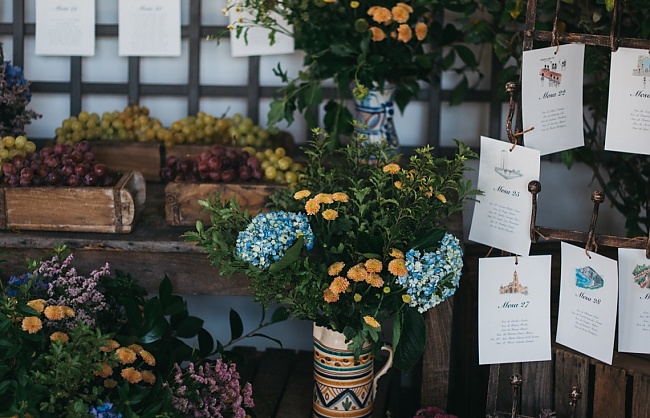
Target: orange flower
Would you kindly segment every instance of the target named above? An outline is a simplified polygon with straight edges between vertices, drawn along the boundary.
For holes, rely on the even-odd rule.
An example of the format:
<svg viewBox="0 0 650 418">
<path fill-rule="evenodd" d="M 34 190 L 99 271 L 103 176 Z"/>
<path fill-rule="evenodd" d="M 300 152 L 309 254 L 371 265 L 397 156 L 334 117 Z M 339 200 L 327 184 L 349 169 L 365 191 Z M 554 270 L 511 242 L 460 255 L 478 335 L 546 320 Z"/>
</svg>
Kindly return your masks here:
<svg viewBox="0 0 650 418">
<path fill-rule="evenodd" d="M 129 368 L 124 368 L 121 372 L 121 376 L 125 379 L 130 383 L 134 384 L 140 382 L 142 379 L 142 372 L 138 371 L 132 367 L 127 367 Z"/>
<path fill-rule="evenodd" d="M 117 386 L 117 382 L 113 379 L 105 379 L 103 383 L 104 387 L 111 389 Z"/>
<path fill-rule="evenodd" d="M 63 311 L 66 317 L 74 317 L 75 315 L 75 311 L 70 307 L 66 306 L 62 306 Z"/>
<path fill-rule="evenodd" d="M 370 31 L 372 32 L 372 41 L 377 42 L 384 41 L 382 40 L 386 39 L 386 35 L 384 31 L 377 27 L 370 27 Z"/>
<path fill-rule="evenodd" d="M 401 6 L 402 5 L 396 5 L 391 10 L 393 18 L 396 22 L 401 23 L 405 23 L 407 22 L 410 15 L 410 13 L 406 8 Z"/>
<path fill-rule="evenodd" d="M 305 207 L 306 213 L 309 215 L 313 215 L 319 212 L 320 208 L 320 203 L 314 198 L 313 198 L 306 202 Z"/>
<path fill-rule="evenodd" d="M 384 282 L 380 275 L 376 273 L 369 273 L 368 277 L 366 278 L 366 282 L 369 284 L 373 287 L 378 288 L 383 286 Z"/>
<path fill-rule="evenodd" d="M 152 367 L 156 365 L 156 361 L 154 356 L 149 352 L 148 351 L 143 349 L 144 350 L 141 350 L 139 354 L 142 358 L 148 365 Z"/>
<path fill-rule="evenodd" d="M 65 315 L 63 307 L 59 306 L 49 306 L 44 309 L 44 313 L 47 319 L 52 320 L 61 320 Z"/>
<path fill-rule="evenodd" d="M 142 379 L 145 383 L 152 385 L 156 382 L 156 378 L 155 374 L 150 371 L 146 370 L 141 371 Z"/>
<path fill-rule="evenodd" d="M 137 354 L 140 354 L 143 349 L 143 347 L 137 344 L 132 344 L 127 347 Z"/>
<path fill-rule="evenodd" d="M 374 318 L 371 316 L 364 316 L 364 318 L 363 318 L 366 323 L 372 327 L 377 328 L 381 327 L 380 326 L 379 322 Z"/>
<path fill-rule="evenodd" d="M 109 352 L 114 350 L 120 347 L 120 345 L 117 341 L 110 339 L 106 341 L 107 345 L 108 346 L 105 346 L 101 347 L 101 351 L 105 352 Z"/>
<path fill-rule="evenodd" d="M 333 203 L 334 200 L 332 195 L 327 193 L 318 193 L 314 198 L 316 201 L 322 204 L 329 204 Z"/>
<path fill-rule="evenodd" d="M 402 183 L 401 181 L 396 181 L 395 183 L 394 181 L 394 186 L 398 189 L 402 189 L 403 184 Z"/>
<path fill-rule="evenodd" d="M 41 319 L 35 316 L 30 316 L 32 317 L 27 317 L 22 320 L 22 329 L 30 334 L 33 334 L 37 332 L 41 329 L 42 329 L 42 323 Z"/>
<path fill-rule="evenodd" d="M 382 271 L 383 267 L 382 263 L 380 260 L 374 259 L 370 259 L 365 262 L 365 266 L 366 270 L 370 273 L 378 273 Z"/>
<path fill-rule="evenodd" d="M 39 314 L 43 312 L 45 308 L 45 306 L 47 302 L 43 299 L 36 299 L 28 302 L 27 305 L 28 306 L 37 311 Z"/>
<path fill-rule="evenodd" d="M 446 203 L 447 201 L 446 197 L 442 194 L 440 193 L 436 195 L 436 198 L 442 202 L 442 203 Z"/>
<path fill-rule="evenodd" d="M 343 262 L 336 262 L 332 264 L 331 264 L 328 269 L 328 275 L 332 276 L 336 276 L 337 275 L 341 272 L 345 265 Z"/>
<path fill-rule="evenodd" d="M 307 197 L 311 195 L 311 192 L 308 190 L 303 190 L 299 191 L 294 194 L 294 198 L 295 200 L 299 200 Z"/>
<path fill-rule="evenodd" d="M 384 173 L 388 173 L 392 175 L 399 173 L 400 169 L 400 167 L 398 164 L 392 163 L 390 164 L 388 164 L 382 168 L 382 170 Z"/>
<path fill-rule="evenodd" d="M 416 38 L 420 41 L 424 40 L 426 37 L 428 32 L 428 28 L 426 24 L 423 22 L 418 22 L 415 27 Z"/>
<path fill-rule="evenodd" d="M 50 335 L 50 340 L 52 341 L 56 341 L 67 342 L 71 339 L 69 337 L 66 333 L 60 332 L 55 332 Z"/>
<path fill-rule="evenodd" d="M 116 349 L 116 354 L 118 355 L 119 359 L 122 364 L 129 364 L 133 363 L 136 359 L 136 353 L 132 350 L 128 348 L 124 347 L 123 347 Z"/>
<path fill-rule="evenodd" d="M 324 299 L 327 303 L 331 303 L 335 302 L 339 300 L 339 294 L 334 292 L 329 288 L 328 288 L 324 290 L 323 295 Z"/>
<path fill-rule="evenodd" d="M 349 281 L 345 278 L 340 276 L 336 276 L 330 285 L 329 288 L 333 292 L 338 294 L 341 293 L 345 292 L 349 285 Z"/>
<path fill-rule="evenodd" d="M 357 264 L 348 270 L 347 275 L 348 278 L 356 282 L 360 282 L 366 280 L 368 273 L 363 264 Z"/>
<path fill-rule="evenodd" d="M 337 202 L 342 202 L 344 203 L 349 201 L 349 198 L 347 194 L 343 192 L 336 192 L 332 194 L 332 196 L 333 200 Z"/>
<path fill-rule="evenodd" d="M 400 41 L 406 43 L 410 41 L 412 37 L 412 31 L 410 27 L 406 24 L 401 24 L 398 28 L 398 41 Z"/>
<path fill-rule="evenodd" d="M 407 10 L 408 12 L 409 13 L 413 13 L 414 10 L 413 9 L 410 5 L 407 4 L 402 2 L 398 2 L 396 5 L 396 6 L 401 7 Z"/>
<path fill-rule="evenodd" d="M 100 369 L 101 370 L 97 370 L 93 371 L 93 374 L 100 377 L 105 378 L 109 377 L 113 372 L 112 368 L 106 363 L 103 363 L 99 365 Z"/>
<path fill-rule="evenodd" d="M 373 20 L 378 23 L 382 23 L 386 25 L 390 24 L 392 22 L 392 18 L 390 10 L 384 7 L 379 7 L 379 6 L 375 9 L 371 7 L 368 11 L 368 14 L 372 16 Z M 373 11 L 371 14 L 371 10 Z"/>
<path fill-rule="evenodd" d="M 338 216 L 338 212 L 336 210 L 332 209 L 326 209 L 322 214 L 323 218 L 329 221 L 335 220 Z"/>
<path fill-rule="evenodd" d="M 404 256 L 403 252 L 398 249 L 394 248 L 392 248 L 390 253 L 389 255 L 394 258 L 404 258 Z"/>
<path fill-rule="evenodd" d="M 390 261 L 388 265 L 388 269 L 390 273 L 396 276 L 406 276 L 408 273 L 405 264 L 405 260 L 401 258 L 397 258 Z"/>
</svg>

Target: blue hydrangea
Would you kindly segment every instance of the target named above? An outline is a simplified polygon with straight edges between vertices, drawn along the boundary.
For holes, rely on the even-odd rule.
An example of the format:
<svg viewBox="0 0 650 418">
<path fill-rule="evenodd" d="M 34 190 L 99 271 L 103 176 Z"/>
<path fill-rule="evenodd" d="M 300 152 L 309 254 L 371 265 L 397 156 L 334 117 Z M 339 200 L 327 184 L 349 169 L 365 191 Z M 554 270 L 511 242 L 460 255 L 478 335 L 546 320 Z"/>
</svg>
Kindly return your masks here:
<svg viewBox="0 0 650 418">
<path fill-rule="evenodd" d="M 459 240 L 450 234 L 445 234 L 440 243 L 440 247 L 434 252 L 422 252 L 410 249 L 405 256 L 407 275 L 398 277 L 397 282 L 406 288 L 406 292 L 411 298 L 408 306 L 415 307 L 422 313 L 442 302 L 448 297 L 454 294 L 458 286 L 463 266 L 463 255 Z"/>
<path fill-rule="evenodd" d="M 22 68 L 18 66 L 13 65 L 8 61 L 4 61 L 5 75 L 5 79 L 9 87 L 12 87 L 16 85 L 23 86 L 27 85 L 27 81 L 24 76 Z M 31 95 L 28 91 L 24 94 L 28 101 L 32 100 L 31 99 Z"/>
<path fill-rule="evenodd" d="M 314 236 L 305 214 L 278 211 L 264 214 L 258 214 L 251 222 L 244 231 L 240 232 L 237 239 L 236 248 L 237 257 L 244 261 L 248 262 L 261 269 L 266 269 L 274 262 L 280 260 L 284 255 L 287 249 L 291 247 L 301 234 L 304 238 L 304 247 L 310 250 L 314 243 Z"/>
<path fill-rule="evenodd" d="M 102 406 L 91 407 L 88 412 L 88 413 L 93 415 L 94 417 L 103 418 L 122 418 L 122 413 L 113 413 L 113 404 L 109 402 L 105 402 Z"/>
<path fill-rule="evenodd" d="M 47 282 L 45 281 L 37 280 L 31 273 L 27 273 L 19 276 L 11 276 L 7 283 L 6 288 L 6 295 L 10 297 L 16 296 L 20 287 L 25 284 L 31 281 L 33 286 L 30 289 L 30 294 L 35 297 L 39 297 L 45 294 L 47 289 Z"/>
</svg>

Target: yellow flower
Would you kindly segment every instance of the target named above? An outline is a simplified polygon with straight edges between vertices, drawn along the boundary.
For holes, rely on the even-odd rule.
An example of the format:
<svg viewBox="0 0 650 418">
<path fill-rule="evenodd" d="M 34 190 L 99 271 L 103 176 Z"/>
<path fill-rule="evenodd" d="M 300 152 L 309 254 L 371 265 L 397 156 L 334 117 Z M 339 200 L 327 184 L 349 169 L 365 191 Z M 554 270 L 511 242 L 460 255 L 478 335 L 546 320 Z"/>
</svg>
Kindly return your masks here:
<svg viewBox="0 0 650 418">
<path fill-rule="evenodd" d="M 348 278 L 356 282 L 358 282 L 365 281 L 368 275 L 368 273 L 363 264 L 357 264 L 348 270 L 347 275 Z"/>
<path fill-rule="evenodd" d="M 370 273 L 378 273 L 382 271 L 383 267 L 382 263 L 380 260 L 374 259 L 370 259 L 365 262 L 365 266 L 366 270 Z"/>
<path fill-rule="evenodd" d="M 329 288 L 328 288 L 324 290 L 323 295 L 324 300 L 328 303 L 332 303 L 338 301 L 339 299 L 339 294 L 334 292 Z"/>
<path fill-rule="evenodd" d="M 403 302 L 406 303 L 410 303 L 411 301 L 411 296 L 407 294 L 403 294 L 402 297 Z"/>
<path fill-rule="evenodd" d="M 308 190 L 303 190 L 299 191 L 294 194 L 294 198 L 295 200 L 299 200 L 307 197 L 311 195 L 311 192 Z"/>
<path fill-rule="evenodd" d="M 400 169 L 400 167 L 398 164 L 392 163 L 391 164 L 387 164 L 387 165 L 382 168 L 384 169 L 382 169 L 384 173 L 388 173 L 392 175 L 399 173 Z"/>
<path fill-rule="evenodd" d="M 349 285 L 349 281 L 345 278 L 340 276 L 336 276 L 330 285 L 329 288 L 333 292 L 338 294 L 341 293 L 345 292 Z"/>
<path fill-rule="evenodd" d="M 355 9 L 359 7 L 360 3 L 357 1 L 351 1 L 350 3 L 350 7 L 353 9 Z"/>
<path fill-rule="evenodd" d="M 387 286 L 383 288 L 383 292 L 386 294 L 390 293 L 391 291 L 390 287 Z"/>
<path fill-rule="evenodd" d="M 325 193 L 318 193 L 314 198 L 316 201 L 322 204 L 330 204 L 334 202 L 333 196 L 331 194 Z"/>
<path fill-rule="evenodd" d="M 113 379 L 105 379 L 103 383 L 104 387 L 111 389 L 117 386 L 117 382 Z"/>
<path fill-rule="evenodd" d="M 137 354 L 139 354 L 143 351 L 143 347 L 137 344 L 132 344 L 127 347 L 133 351 Z"/>
<path fill-rule="evenodd" d="M 400 5 L 396 5 L 391 10 L 393 17 L 394 20 L 399 23 L 405 23 L 407 22 L 410 15 L 410 12 L 405 8 Z"/>
<path fill-rule="evenodd" d="M 143 370 L 141 373 L 142 377 L 142 380 L 146 383 L 152 385 L 156 382 L 156 378 L 155 374 L 148 370 Z"/>
<path fill-rule="evenodd" d="M 343 192 L 336 192 L 332 194 L 332 196 L 333 200 L 337 202 L 341 202 L 345 203 L 349 201 L 349 198 L 347 194 Z"/>
<path fill-rule="evenodd" d="M 156 361 L 154 356 L 149 352 L 148 351 L 143 349 L 138 353 L 147 364 L 152 367 L 156 365 Z"/>
<path fill-rule="evenodd" d="M 113 372 L 112 368 L 106 363 L 99 364 L 100 370 L 97 370 L 93 371 L 93 374 L 100 377 L 105 378 L 109 377 Z"/>
<path fill-rule="evenodd" d="M 442 194 L 440 193 L 436 195 L 436 198 L 442 202 L 442 203 L 446 203 L 447 201 L 446 197 Z"/>
<path fill-rule="evenodd" d="M 22 320 L 22 329 L 30 334 L 33 334 L 37 332 L 41 329 L 42 329 L 42 323 L 41 319 L 35 316 L 30 316 L 32 317 L 27 317 Z"/>
<path fill-rule="evenodd" d="M 328 275 L 332 276 L 336 276 L 337 275 L 341 272 L 345 265 L 343 262 L 336 262 L 332 264 L 331 264 L 328 269 Z"/>
<path fill-rule="evenodd" d="M 372 32 L 372 41 L 377 42 L 384 41 L 382 40 L 386 39 L 386 35 L 384 31 L 377 27 L 370 27 L 370 31 Z"/>
<path fill-rule="evenodd" d="M 313 215 L 319 212 L 320 208 L 320 203 L 314 198 L 313 198 L 306 202 L 305 207 L 306 213 L 309 215 Z"/>
<path fill-rule="evenodd" d="M 120 345 L 117 341 L 110 339 L 106 341 L 108 342 L 106 343 L 109 345 L 101 347 L 101 351 L 105 352 L 109 352 L 114 350 L 120 347 Z"/>
<path fill-rule="evenodd" d="M 396 6 L 401 7 L 405 9 L 410 13 L 413 13 L 414 10 L 413 9 L 410 5 L 407 4 L 402 2 L 398 2 L 396 5 Z"/>
<path fill-rule="evenodd" d="M 389 255 L 394 258 L 404 258 L 404 253 L 398 249 L 394 248 L 392 248 L 390 253 Z"/>
<path fill-rule="evenodd" d="M 396 276 L 406 276 L 408 273 L 405 264 L 405 260 L 402 258 L 397 258 L 392 260 L 391 260 L 388 265 L 388 271 L 392 274 Z"/>
<path fill-rule="evenodd" d="M 43 312 L 45 308 L 45 306 L 47 302 L 43 299 L 36 299 L 28 302 L 27 305 L 28 306 L 37 311 L 39 314 Z"/>
<path fill-rule="evenodd" d="M 428 32 L 428 28 L 426 24 L 423 22 L 418 22 L 415 27 L 416 38 L 420 41 L 424 40 L 426 37 Z"/>
<path fill-rule="evenodd" d="M 47 319 L 52 320 L 61 320 L 65 315 L 63 308 L 64 307 L 58 306 L 49 306 L 44 309 L 44 313 Z"/>
<path fill-rule="evenodd" d="M 332 209 L 326 209 L 322 214 L 323 218 L 329 221 L 335 220 L 338 216 L 338 212 L 336 210 Z"/>
<path fill-rule="evenodd" d="M 412 31 L 410 27 L 406 24 L 401 24 L 398 28 L 398 35 L 397 40 L 406 43 L 410 41 L 412 37 Z"/>
<path fill-rule="evenodd" d="M 66 317 L 74 317 L 75 315 L 75 311 L 70 307 L 66 306 L 62 306 L 63 311 Z"/>
<path fill-rule="evenodd" d="M 372 16 L 374 21 L 378 23 L 382 23 L 387 25 L 392 22 L 392 18 L 390 10 L 384 7 L 376 6 L 376 8 L 372 7 L 368 10 L 368 14 Z"/>
<path fill-rule="evenodd" d="M 369 273 L 368 277 L 366 278 L 366 282 L 369 284 L 373 287 L 378 288 L 383 286 L 384 282 L 380 275 L 376 273 Z"/>
<path fill-rule="evenodd" d="M 335 3 L 338 1 L 336 0 L 322 0 L 326 3 Z"/>
<path fill-rule="evenodd" d="M 362 295 L 358 294 L 360 293 L 355 293 L 353 297 L 354 301 L 356 302 L 360 302 L 362 299 Z"/>
<path fill-rule="evenodd" d="M 124 368 L 121 372 L 121 376 L 125 379 L 130 383 L 134 384 L 140 382 L 142 379 L 142 375 L 140 371 L 138 371 L 132 367 Z"/>
<path fill-rule="evenodd" d="M 403 184 L 402 183 L 401 181 L 396 181 L 395 180 L 394 185 L 397 189 L 402 189 Z"/>
<path fill-rule="evenodd" d="M 71 339 L 69 337 L 66 333 L 60 332 L 55 332 L 50 335 L 50 340 L 52 341 L 56 341 L 67 342 Z"/>
<path fill-rule="evenodd" d="M 126 347 L 121 347 L 116 350 L 116 354 L 118 355 L 119 359 L 122 364 L 129 364 L 133 363 L 136 359 L 136 353 L 132 350 Z"/>
<path fill-rule="evenodd" d="M 364 316 L 364 318 L 363 318 L 366 324 L 370 325 L 370 326 L 375 328 L 379 328 L 380 326 L 379 322 L 373 317 L 371 316 Z"/>
</svg>

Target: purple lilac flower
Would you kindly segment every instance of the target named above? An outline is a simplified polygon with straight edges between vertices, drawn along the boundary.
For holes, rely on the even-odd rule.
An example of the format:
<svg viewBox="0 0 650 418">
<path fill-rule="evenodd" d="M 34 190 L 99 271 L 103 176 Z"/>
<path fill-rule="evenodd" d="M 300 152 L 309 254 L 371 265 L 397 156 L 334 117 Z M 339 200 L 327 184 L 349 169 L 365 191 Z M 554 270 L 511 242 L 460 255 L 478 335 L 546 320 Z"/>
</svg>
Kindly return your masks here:
<svg viewBox="0 0 650 418">
<path fill-rule="evenodd" d="M 91 407 L 88 412 L 88 413 L 93 415 L 94 417 L 101 418 L 122 418 L 122 413 L 114 413 L 113 408 L 113 404 L 109 402 L 105 402 L 102 406 Z"/>
</svg>

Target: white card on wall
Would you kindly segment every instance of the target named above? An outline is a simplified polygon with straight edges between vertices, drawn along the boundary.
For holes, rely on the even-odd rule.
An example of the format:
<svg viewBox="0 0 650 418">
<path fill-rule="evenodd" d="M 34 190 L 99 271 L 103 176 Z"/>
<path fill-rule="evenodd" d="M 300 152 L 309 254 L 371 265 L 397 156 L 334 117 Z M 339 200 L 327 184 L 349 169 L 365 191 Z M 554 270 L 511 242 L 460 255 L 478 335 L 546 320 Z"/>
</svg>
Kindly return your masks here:
<svg viewBox="0 0 650 418">
<path fill-rule="evenodd" d="M 258 27 L 250 27 L 246 33 L 243 29 L 239 37 L 237 37 L 237 30 L 231 30 L 231 56 L 236 57 L 257 56 L 266 55 L 289 54 L 294 53 L 294 37 L 287 34 L 293 32 L 293 26 L 291 25 L 277 13 L 273 13 L 272 16 L 287 33 L 275 32 L 273 45 L 269 36 L 271 32 L 269 29 Z M 245 11 L 239 11 L 235 8 L 229 9 L 229 21 L 232 26 L 236 26 L 240 20 L 245 22 L 253 19 L 253 16 Z"/>
<path fill-rule="evenodd" d="M 619 311 L 618 334 L 618 352 L 650 353 L 650 260 L 646 258 L 645 250 L 639 249 L 629 249 L 619 248 L 618 253 L 619 281 Z"/>
<path fill-rule="evenodd" d="M 583 116 L 583 92 L 584 44 L 566 44 L 559 47 L 550 47 L 523 52 L 522 65 L 522 113 L 524 130 L 532 129 L 524 135 L 524 142 L 527 147 L 538 149 L 542 155 L 579 147 L 584 145 Z"/>
<path fill-rule="evenodd" d="M 180 0 L 119 0 L 118 49 L 120 56 L 181 56 L 181 11 Z"/>
<path fill-rule="evenodd" d="M 551 255 L 525 257 L 500 257 L 479 259 L 479 364 L 491 364 L 551 360 L 550 308 Z"/>
<path fill-rule="evenodd" d="M 35 0 L 35 55 L 72 56 L 93 56 L 95 52 L 95 0 Z"/>
<path fill-rule="evenodd" d="M 528 183 L 533 180 L 538 180 L 540 171 L 540 154 L 538 150 L 517 146 L 513 149 L 510 143 L 481 136 L 479 171 L 477 188 L 483 192 L 474 207 L 469 237 L 471 241 L 477 242 L 519 255 L 528 255 L 530 250 L 530 223 L 532 207 L 532 197 L 528 189 Z"/>
<path fill-rule="evenodd" d="M 608 364 L 612 363 L 618 294 L 618 274 L 616 261 L 592 252 L 588 256 L 584 249 L 562 242 L 561 247 L 561 278 L 556 342 L 604 362 Z"/>
<path fill-rule="evenodd" d="M 646 49 L 618 48 L 611 56 L 610 82 L 605 144 L 605 150 L 650 155 L 650 52 Z"/>
</svg>

